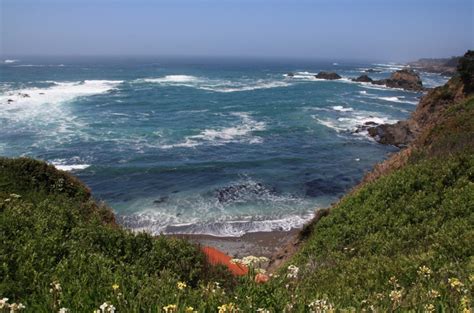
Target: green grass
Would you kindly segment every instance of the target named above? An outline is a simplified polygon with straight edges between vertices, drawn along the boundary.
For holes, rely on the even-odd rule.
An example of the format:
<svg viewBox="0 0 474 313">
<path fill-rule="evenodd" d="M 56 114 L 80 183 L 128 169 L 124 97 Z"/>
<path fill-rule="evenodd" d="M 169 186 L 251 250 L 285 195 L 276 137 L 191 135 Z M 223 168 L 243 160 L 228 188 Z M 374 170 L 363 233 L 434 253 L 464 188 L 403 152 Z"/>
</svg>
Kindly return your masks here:
<svg viewBox="0 0 474 313">
<path fill-rule="evenodd" d="M 474 280 L 474 114 L 474 102 L 471 98 L 448 109 L 435 127 L 422 135 L 407 165 L 362 187 L 345 198 L 314 224 L 305 227 L 303 247 L 264 285 L 253 282 L 253 274 L 235 280 L 225 269 L 211 267 L 197 247 L 184 241 L 161 236 L 155 237 L 145 234 L 135 234 L 116 225 L 110 209 L 92 199 L 89 190 L 77 179 L 42 162 L 24 158 L 16 159 L 0 158 L 0 237 L 2 243 L 0 257 L 0 297 L 9 297 L 11 302 L 22 302 L 29 312 L 57 312 L 61 306 L 76 312 L 91 312 L 107 301 L 121 312 L 164 312 L 163 307 L 176 303 L 178 312 L 185 312 L 189 305 L 199 312 L 217 312 L 220 305 L 233 303 L 243 312 L 256 312 L 257 308 L 267 309 L 271 312 L 310 312 L 310 303 L 315 301 L 314 307 L 332 306 L 341 311 L 359 311 L 372 308 L 377 311 L 425 311 L 431 307 L 440 312 L 461 311 L 471 306 Z M 297 266 L 299 271 L 295 278 L 287 278 L 289 264 Z M 181 281 L 187 284 L 181 290 L 176 284 Z M 62 288 L 50 290 L 56 281 Z"/>
</svg>

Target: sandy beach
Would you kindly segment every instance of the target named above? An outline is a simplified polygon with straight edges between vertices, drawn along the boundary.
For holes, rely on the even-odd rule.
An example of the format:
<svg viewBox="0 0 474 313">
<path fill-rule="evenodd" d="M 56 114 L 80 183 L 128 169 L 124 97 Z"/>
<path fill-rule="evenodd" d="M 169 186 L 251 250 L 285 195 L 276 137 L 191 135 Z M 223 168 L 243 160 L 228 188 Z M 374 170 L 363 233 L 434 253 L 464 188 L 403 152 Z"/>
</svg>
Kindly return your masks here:
<svg viewBox="0 0 474 313">
<path fill-rule="evenodd" d="M 185 239 L 203 246 L 210 246 L 216 248 L 232 257 L 239 258 L 250 255 L 270 257 L 282 248 L 294 240 L 300 229 L 293 229 L 289 231 L 262 232 L 248 233 L 240 237 L 218 237 L 207 235 L 171 235 L 174 237 Z"/>
</svg>

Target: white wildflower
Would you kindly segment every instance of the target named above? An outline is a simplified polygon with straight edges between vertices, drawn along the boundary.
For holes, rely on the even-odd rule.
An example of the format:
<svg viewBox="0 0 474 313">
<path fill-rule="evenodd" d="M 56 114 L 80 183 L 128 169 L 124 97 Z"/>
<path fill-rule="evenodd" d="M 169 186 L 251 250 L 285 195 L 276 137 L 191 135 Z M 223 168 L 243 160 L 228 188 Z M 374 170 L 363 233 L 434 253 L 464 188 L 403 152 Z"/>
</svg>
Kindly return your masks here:
<svg viewBox="0 0 474 313">
<path fill-rule="evenodd" d="M 288 265 L 288 271 L 287 278 L 297 279 L 296 278 L 298 277 L 299 269 L 299 268 L 294 265 L 290 265 L 289 267 Z"/>
</svg>

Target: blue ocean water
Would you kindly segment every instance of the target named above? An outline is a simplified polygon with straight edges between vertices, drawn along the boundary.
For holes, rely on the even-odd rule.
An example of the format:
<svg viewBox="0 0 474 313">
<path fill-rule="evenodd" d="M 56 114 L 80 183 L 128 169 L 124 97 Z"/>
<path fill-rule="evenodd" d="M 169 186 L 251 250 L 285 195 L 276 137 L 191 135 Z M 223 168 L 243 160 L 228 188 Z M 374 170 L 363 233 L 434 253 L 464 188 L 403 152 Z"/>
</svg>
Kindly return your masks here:
<svg viewBox="0 0 474 313">
<path fill-rule="evenodd" d="M 326 207 L 359 181 L 368 170 L 396 148 L 378 144 L 356 129 L 367 122 L 384 123 L 407 118 L 422 94 L 349 81 L 371 67 L 381 72 L 368 74 L 375 79 L 387 77 L 402 65 L 373 63 L 272 60 L 124 58 L 43 58 L 5 60 L 0 66 L 0 155 L 10 157 L 27 156 L 42 159 L 61 169 L 71 171 L 90 186 L 95 197 L 111 205 L 122 223 L 130 228 L 158 233 L 194 233 L 235 236 L 254 231 L 286 230 L 300 226 L 311 217 L 316 208 Z M 322 70 L 336 71 L 344 78 L 338 81 L 316 80 L 313 75 Z M 434 74 L 422 73 L 424 85 L 430 87 L 443 84 L 447 79 Z"/>
</svg>

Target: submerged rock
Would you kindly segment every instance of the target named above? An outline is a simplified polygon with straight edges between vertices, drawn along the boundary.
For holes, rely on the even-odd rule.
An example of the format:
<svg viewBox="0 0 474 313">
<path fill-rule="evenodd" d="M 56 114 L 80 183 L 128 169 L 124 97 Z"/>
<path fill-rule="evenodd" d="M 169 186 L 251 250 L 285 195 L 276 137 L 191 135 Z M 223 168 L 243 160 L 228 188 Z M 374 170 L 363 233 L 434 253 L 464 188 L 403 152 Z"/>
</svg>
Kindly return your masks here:
<svg viewBox="0 0 474 313">
<path fill-rule="evenodd" d="M 352 81 L 359 82 L 371 82 L 374 80 L 367 75 L 362 75 L 354 79 L 352 79 Z"/>
<path fill-rule="evenodd" d="M 289 72 L 285 75 L 288 77 L 294 77 L 294 73 L 290 72 Z"/>
<path fill-rule="evenodd" d="M 382 72 L 380 70 L 368 69 L 364 71 L 367 73 L 377 73 Z"/>
<path fill-rule="evenodd" d="M 305 187 L 305 192 L 306 196 L 313 197 L 317 197 L 327 195 L 335 195 L 344 193 L 349 183 L 345 177 L 341 177 L 337 179 L 326 179 L 318 178 L 304 183 Z M 336 183 L 337 180 L 340 183 Z"/>
<path fill-rule="evenodd" d="M 334 80 L 341 79 L 341 76 L 334 72 L 329 72 L 321 71 L 323 72 L 319 72 L 316 76 L 315 74 L 315 78 L 329 80 Z"/>
<path fill-rule="evenodd" d="M 269 188 L 260 183 L 252 183 L 248 184 L 243 184 L 225 187 L 217 189 L 215 193 L 218 200 L 221 203 L 229 202 L 239 200 L 247 199 L 250 197 L 261 196 L 269 194 L 275 194 L 277 190 L 273 187 Z"/>
</svg>

